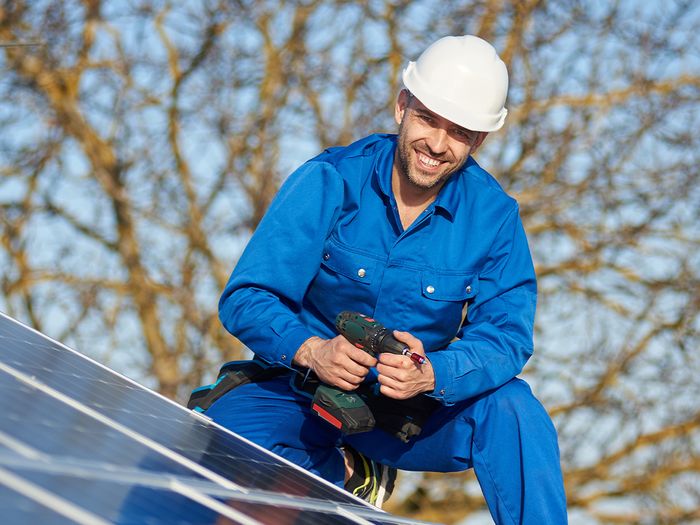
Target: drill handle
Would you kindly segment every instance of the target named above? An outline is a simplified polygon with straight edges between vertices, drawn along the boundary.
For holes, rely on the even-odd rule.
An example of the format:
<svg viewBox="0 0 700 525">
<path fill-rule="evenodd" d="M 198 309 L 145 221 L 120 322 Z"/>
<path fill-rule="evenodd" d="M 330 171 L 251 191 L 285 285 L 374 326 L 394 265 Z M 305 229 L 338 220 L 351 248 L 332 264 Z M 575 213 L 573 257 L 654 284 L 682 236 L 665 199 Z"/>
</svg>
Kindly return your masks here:
<svg viewBox="0 0 700 525">
<path fill-rule="evenodd" d="M 399 354 L 403 354 L 407 347 L 393 336 L 391 331 L 375 320 L 365 315 L 355 312 L 347 311 L 343 311 L 336 317 L 336 327 L 340 333 L 354 345 L 366 351 L 375 357 L 380 353 L 385 352 Z"/>
</svg>

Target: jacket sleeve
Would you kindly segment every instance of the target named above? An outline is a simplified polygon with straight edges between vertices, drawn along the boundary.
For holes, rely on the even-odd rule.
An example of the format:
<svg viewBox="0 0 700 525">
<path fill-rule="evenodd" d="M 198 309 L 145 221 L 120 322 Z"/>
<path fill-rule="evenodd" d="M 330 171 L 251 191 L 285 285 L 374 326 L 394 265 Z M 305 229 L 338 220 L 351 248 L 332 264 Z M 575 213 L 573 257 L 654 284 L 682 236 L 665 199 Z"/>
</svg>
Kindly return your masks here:
<svg viewBox="0 0 700 525">
<path fill-rule="evenodd" d="M 483 269 L 479 275 L 479 291 L 473 303 L 469 305 L 466 317 L 456 339 L 445 348 L 428 354 L 435 373 L 436 387 L 431 395 L 447 405 L 476 396 L 502 385 L 520 373 L 533 351 L 533 329 L 537 294 L 535 273 L 525 233 L 518 212 L 518 208 L 515 204 L 496 236 Z"/>
<path fill-rule="evenodd" d="M 305 340 L 314 335 L 298 318 L 305 292 L 318 271 L 325 239 L 336 220 L 341 207 L 343 187 L 342 180 L 333 166 L 324 162 L 309 161 L 288 177 L 271 204 L 240 258 L 219 301 L 219 317 L 225 328 L 258 355 L 269 362 L 290 367 L 296 351 Z"/>
</svg>

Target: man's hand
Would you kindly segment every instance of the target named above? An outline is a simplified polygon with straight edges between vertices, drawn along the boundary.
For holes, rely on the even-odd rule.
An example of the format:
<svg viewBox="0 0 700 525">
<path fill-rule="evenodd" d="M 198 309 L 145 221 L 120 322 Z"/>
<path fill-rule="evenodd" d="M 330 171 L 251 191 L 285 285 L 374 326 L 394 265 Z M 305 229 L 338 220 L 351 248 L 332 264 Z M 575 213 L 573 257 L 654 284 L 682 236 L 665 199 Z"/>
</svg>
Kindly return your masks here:
<svg viewBox="0 0 700 525">
<path fill-rule="evenodd" d="M 399 399 L 405 399 L 413 397 L 420 393 L 433 391 L 435 387 L 435 377 L 430 361 L 426 359 L 425 363 L 421 365 L 414 362 L 406 356 L 398 355 L 385 352 L 380 354 L 377 369 L 379 374 L 380 392 L 390 398 Z M 425 356 L 425 352 L 421 341 L 407 332 L 394 331 L 393 334 L 396 339 L 408 346 L 410 351 Z"/>
<path fill-rule="evenodd" d="M 332 339 L 328 340 L 317 337 L 312 337 L 305 341 L 296 353 L 293 361 L 296 364 L 313 370 L 322 382 L 346 391 L 350 391 L 356 389 L 368 373 L 370 368 L 377 365 L 377 360 L 366 352 L 354 346 L 344 337 L 339 335 Z"/>
</svg>

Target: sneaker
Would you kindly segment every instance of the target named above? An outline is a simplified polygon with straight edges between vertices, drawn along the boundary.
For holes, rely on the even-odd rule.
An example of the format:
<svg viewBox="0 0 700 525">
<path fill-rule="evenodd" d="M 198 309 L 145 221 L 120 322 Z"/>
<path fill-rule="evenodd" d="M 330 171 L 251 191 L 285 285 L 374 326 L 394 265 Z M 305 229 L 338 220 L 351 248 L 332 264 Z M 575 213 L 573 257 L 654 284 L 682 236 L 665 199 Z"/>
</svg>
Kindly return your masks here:
<svg viewBox="0 0 700 525">
<path fill-rule="evenodd" d="M 387 501 L 393 492 L 397 475 L 397 469 L 389 466 L 383 465 L 367 457 L 355 450 L 346 446 L 343 451 L 352 457 L 353 471 L 350 477 L 345 483 L 345 490 L 379 508 L 382 508 L 383 503 Z"/>
</svg>

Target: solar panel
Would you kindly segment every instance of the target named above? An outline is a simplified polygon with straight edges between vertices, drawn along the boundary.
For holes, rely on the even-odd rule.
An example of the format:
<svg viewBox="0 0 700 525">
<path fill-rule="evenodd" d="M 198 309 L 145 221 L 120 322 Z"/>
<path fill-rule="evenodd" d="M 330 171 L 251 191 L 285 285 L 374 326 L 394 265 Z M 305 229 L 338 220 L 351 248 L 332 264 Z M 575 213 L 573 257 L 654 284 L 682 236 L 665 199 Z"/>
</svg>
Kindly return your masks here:
<svg viewBox="0 0 700 525">
<path fill-rule="evenodd" d="M 415 524 L 420 522 L 388 514 L 234 434 L 216 424 L 0 313 L 0 515 L 3 523 L 168 524 L 331 524 Z"/>
</svg>

